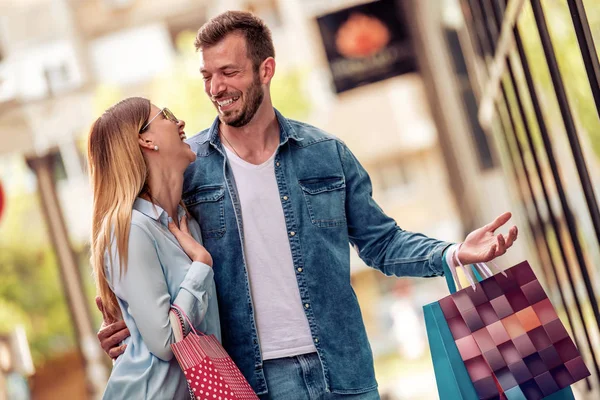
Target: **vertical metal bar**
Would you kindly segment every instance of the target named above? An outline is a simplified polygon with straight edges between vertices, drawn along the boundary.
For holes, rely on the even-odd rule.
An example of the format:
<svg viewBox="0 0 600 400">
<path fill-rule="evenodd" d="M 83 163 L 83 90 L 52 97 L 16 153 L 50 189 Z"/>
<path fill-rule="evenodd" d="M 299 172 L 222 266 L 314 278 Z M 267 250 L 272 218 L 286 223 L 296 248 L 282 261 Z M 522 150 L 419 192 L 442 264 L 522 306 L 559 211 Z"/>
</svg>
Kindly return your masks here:
<svg viewBox="0 0 600 400">
<path fill-rule="evenodd" d="M 565 217 L 565 219 L 572 218 L 572 214 L 565 195 L 561 177 L 559 173 L 552 146 L 543 116 L 528 63 L 518 28 L 515 28 L 515 38 L 526 81 L 530 94 L 536 117 L 548 159 Z M 579 299 L 575 286 L 574 279 L 568 266 L 568 260 L 560 236 L 560 229 L 557 221 L 551 209 L 550 210 L 551 222 L 556 233 L 560 252 L 564 263 L 567 276 L 573 294 L 578 315 L 582 323 L 587 344 L 589 348 L 596 373 L 600 376 L 599 368 L 595 354 L 594 346 L 592 344 Z M 578 237 L 571 234 L 574 248 L 580 248 Z M 546 201 L 549 207 L 551 203 L 547 193 L 545 193 Z M 533 144 L 532 139 L 528 137 L 531 147 Z M 588 390 L 592 389 L 588 381 Z M 573 326 L 571 321 L 568 322 Z"/>
<path fill-rule="evenodd" d="M 597 362 L 595 353 L 585 321 L 580 303 L 568 265 L 568 261 L 561 237 L 559 225 L 553 211 L 544 176 L 537 154 L 530 128 L 534 124 L 526 113 L 523 105 L 519 87 L 510 60 L 507 60 L 507 68 L 514 91 L 526 136 L 528 144 L 540 182 L 552 227 L 556 236 L 558 245 L 573 294 L 577 310 L 582 323 L 587 344 L 588 344 L 597 376 L 600 377 L 600 368 Z M 543 135 L 548 138 L 547 132 L 537 97 L 528 63 L 517 27 L 515 27 L 514 34 L 517 45 L 522 66 L 540 129 Z M 530 180 L 528 171 L 525 164 L 523 149 L 518 137 L 512 113 L 507 105 L 507 110 L 510 116 L 515 139 L 526 177 L 529 190 L 533 199 L 537 217 L 544 228 L 545 224 L 541 216 Z M 567 315 L 568 322 L 572 329 L 575 328 L 571 314 L 567 305 L 566 298 L 558 278 L 557 269 L 554 263 L 551 251 L 546 238 L 545 227 L 544 232 L 544 243 L 550 258 L 551 266 L 559 293 L 562 305 Z M 500 4 L 495 3 L 494 14 L 497 24 L 501 25 L 501 13 Z M 544 141 L 548 159 L 554 161 L 553 151 L 549 141 Z M 558 191 L 562 193 L 562 185 L 559 174 L 555 174 L 555 181 Z M 590 380 L 586 378 L 586 385 L 589 392 L 592 388 Z M 506 90 L 502 85 L 502 91 L 505 101 L 507 101 Z M 573 335 L 576 346 L 580 348 L 577 336 Z M 570 209 L 565 209 L 563 204 L 565 214 L 570 213 Z"/>
<path fill-rule="evenodd" d="M 588 207 L 596 232 L 597 240 L 600 245 L 600 211 L 597 204 L 593 188 L 579 141 L 576 129 L 569 105 L 564 85 L 562 80 L 544 15 L 540 0 L 531 0 L 532 7 L 550 73 L 571 148 Z M 575 220 L 571 212 L 562 204 L 569 231 L 573 241 L 575 253 L 579 263 L 581 273 L 593 312 L 597 327 L 600 331 L 600 310 L 584 257 L 582 249 L 578 239 Z M 564 196 L 564 192 L 559 189 L 559 195 Z"/>
<path fill-rule="evenodd" d="M 569 324 L 573 328 L 573 323 L 571 314 L 567 305 L 566 299 L 558 278 L 557 268 L 552 255 L 546 234 L 547 224 L 540 211 L 531 180 L 524 157 L 524 153 L 517 131 L 512 112 L 508 104 L 506 89 L 502 86 L 502 91 L 507 107 L 507 111 L 511 120 L 511 124 L 515 142 L 518 150 L 520 159 L 536 214 L 539 224 L 535 224 L 534 228 L 542 230 L 544 246 L 549 258 L 551 270 L 554 281 L 559 293 L 562 306 L 566 313 Z M 525 120 L 526 116 L 517 83 L 510 60 L 506 60 L 507 68 L 512 84 L 519 109 L 521 119 L 527 136 L 535 167 L 541 186 L 550 216 L 554 219 L 553 212 L 546 187 L 546 183 L 540 165 L 539 160 L 533 146 L 531 139 L 531 135 L 528 124 Z M 502 16 L 504 13 L 504 8 L 501 1 L 494 1 L 494 7 L 489 10 L 493 16 L 495 21 L 498 26 L 502 26 Z M 560 246 L 562 247 L 561 239 L 555 223 L 553 226 Z"/>
<path fill-rule="evenodd" d="M 582 0 L 567 0 L 568 4 L 579 45 L 583 59 L 598 114 L 600 117 L 600 64 L 596 50 L 592 33 L 588 21 L 584 5 Z M 597 225 L 594 226 L 598 229 Z"/>
<path fill-rule="evenodd" d="M 494 24 L 492 7 L 491 0 L 480 0 L 480 4 L 481 10 L 482 15 L 487 34 L 494 52 L 496 51 L 497 47 L 498 40 L 500 35 L 501 23 L 498 24 Z"/>
<path fill-rule="evenodd" d="M 507 99 L 504 99 L 504 104 L 510 123 L 510 127 L 501 116 L 500 106 L 496 104 L 496 112 L 501 122 L 503 135 L 501 136 L 504 140 L 510 162 L 519 190 L 520 198 L 523 208 L 526 212 L 528 224 L 535 240 L 536 248 L 540 261 L 543 263 L 544 255 L 548 258 L 551 269 L 549 273 L 545 264 L 541 264 L 545 275 L 553 277 L 554 285 L 558 286 L 558 281 L 556 278 L 556 270 L 555 265 L 545 233 L 545 224 L 542 218 L 534 191 L 521 148 L 517 147 L 519 155 L 513 156 L 509 140 L 509 135 L 512 131 L 512 136 L 516 142 L 515 145 L 520 146 L 517 142 L 518 136 L 516 132 L 516 128 L 511 111 L 507 103 Z M 528 201 L 532 201 L 537 220 L 532 220 L 529 215 L 528 206 Z M 522 178 L 517 170 L 517 163 L 520 164 L 525 176 L 525 182 L 527 185 L 527 192 L 523 188 Z M 558 287 L 561 297 L 561 302 L 563 306 L 568 313 L 564 299 L 562 295 L 562 289 Z M 540 241 L 544 243 L 543 250 L 540 247 Z M 568 315 L 570 324 L 572 318 Z"/>
<path fill-rule="evenodd" d="M 484 18 L 481 9 L 480 4 L 480 0 L 468 0 L 469 5 L 471 13 L 473 17 L 474 28 L 477 36 L 480 42 L 481 47 L 483 51 L 484 58 L 487 57 L 493 58 L 494 54 L 492 49 L 494 48 L 493 43 L 490 42 L 486 34 L 486 30 L 484 22 Z"/>
<path fill-rule="evenodd" d="M 523 188 L 522 179 L 517 169 L 517 160 L 520 160 L 522 167 L 525 173 L 525 166 L 524 161 L 513 155 L 508 138 L 509 132 L 508 124 L 504 120 L 501 115 L 500 105 L 496 105 L 496 113 L 500 122 L 502 135 L 498 135 L 502 138 L 506 147 L 510 166 L 515 180 L 517 184 L 520 199 L 523 207 L 526 211 L 526 216 L 529 228 L 533 235 L 539 260 L 543 263 L 544 258 L 548 258 L 550 264 L 555 265 L 548 244 L 540 226 L 540 218 L 536 203 L 534 203 L 538 220 L 535 222 L 531 219 L 527 210 L 527 198 L 533 197 L 533 191 L 529 182 L 527 182 L 529 191 L 529 197 Z M 540 246 L 540 242 L 544 242 L 544 247 Z M 563 300 L 561 292 L 561 300 Z"/>
<path fill-rule="evenodd" d="M 552 221 L 552 226 L 562 253 L 565 254 L 559 229 L 554 216 L 543 173 L 540 166 L 539 160 L 531 139 L 531 134 L 529 128 L 530 122 L 525 113 L 517 83 L 514 74 L 510 60 L 506 59 L 507 67 L 515 94 L 519 110 L 529 144 L 537 174 L 540 182 L 548 212 Z M 522 149 L 513 119 L 512 112 L 507 105 L 507 111 L 510 116 L 516 144 L 521 158 L 522 164 L 535 209 L 543 234 L 543 240 L 548 253 L 553 277 L 556 285 L 558 289 L 562 305 L 567 315 L 569 324 L 573 327 L 572 318 L 562 288 L 558 279 L 558 270 L 554 262 L 546 234 L 547 228 L 547 224 L 541 215 L 525 162 Z M 497 25 L 501 26 L 506 4 L 504 0 L 494 1 L 492 12 Z M 502 87 L 505 101 L 508 101 L 504 87 Z"/>
<path fill-rule="evenodd" d="M 594 348 L 592 344 L 589 332 L 584 319 L 579 299 L 575 290 L 574 283 L 568 267 L 568 262 L 565 250 L 560 235 L 560 228 L 552 207 L 546 184 L 529 126 L 534 125 L 526 113 L 522 102 L 521 97 L 512 66 L 508 61 L 507 68 L 515 94 L 519 111 L 521 116 L 528 144 L 535 166 L 540 181 L 543 194 L 547 207 L 552 226 L 558 240 L 559 248 L 572 289 L 577 309 L 583 325 L 586 341 L 589 346 L 595 370 L 598 376 L 600 376 L 600 368 L 597 362 Z M 557 286 L 562 300 L 563 306 L 567 312 L 568 322 L 574 330 L 573 322 L 569 313 L 563 291 L 558 281 L 557 269 L 553 263 L 552 267 L 557 282 Z M 588 390 L 592 390 L 589 380 L 585 380 L 587 381 Z M 579 347 L 577 338 L 574 334 L 575 344 Z M 520 148 L 519 140 L 520 139 L 515 138 Z M 523 156 L 522 149 L 519 149 L 522 158 Z"/>
<path fill-rule="evenodd" d="M 466 26 L 473 43 L 474 51 L 478 56 L 482 56 L 484 54 L 482 45 L 481 40 L 478 36 L 475 30 L 474 23 L 475 23 L 471 7 L 469 0 L 460 0 L 461 7 L 464 11 L 463 13 Z M 471 18 L 466 18 L 465 12 L 468 12 Z"/>
<path fill-rule="evenodd" d="M 577 310 L 583 326 L 586 340 L 591 352 L 594 366 L 596 371 L 600 377 L 600 369 L 596 361 L 595 354 L 585 322 L 581 305 L 578 297 L 573 285 L 573 280 L 568 269 L 568 262 L 565 249 L 560 234 L 560 228 L 552 210 L 550 200 L 537 155 L 535 151 L 531 133 L 528 126 L 529 121 L 525 120 L 526 116 L 517 86 L 512 67 L 507 59 L 507 66 L 511 80 L 512 85 L 514 89 L 518 107 L 534 162 L 550 218 L 552 227 L 556 236 L 560 251 L 572 288 Z M 516 126 L 515 117 L 507 104 L 507 109 L 510 119 L 513 132 L 514 138 L 522 164 L 527 183 L 537 217 L 544 236 L 544 243 L 547 251 L 550 256 L 552 270 L 561 301 L 563 307 L 566 313 L 568 322 L 573 330 L 575 326 L 566 301 L 566 297 L 558 279 L 557 269 L 552 257 L 552 253 L 546 238 L 546 224 L 541 215 L 533 187 L 531 176 L 527 168 L 525 161 L 524 149 L 519 139 Z M 508 101 L 507 90 L 503 83 L 501 88 L 506 104 Z M 580 347 L 577 336 L 573 335 L 576 346 Z M 591 383 L 586 379 L 588 390 L 591 390 Z"/>
</svg>

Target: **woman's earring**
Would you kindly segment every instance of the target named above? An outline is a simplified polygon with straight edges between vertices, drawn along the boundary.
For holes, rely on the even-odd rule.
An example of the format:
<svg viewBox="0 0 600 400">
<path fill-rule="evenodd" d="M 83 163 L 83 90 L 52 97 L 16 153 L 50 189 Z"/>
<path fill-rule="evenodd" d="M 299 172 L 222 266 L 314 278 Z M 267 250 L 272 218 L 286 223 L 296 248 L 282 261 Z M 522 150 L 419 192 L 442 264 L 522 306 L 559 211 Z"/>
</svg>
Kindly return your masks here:
<svg viewBox="0 0 600 400">
<path fill-rule="evenodd" d="M 156 144 L 154 147 L 155 152 L 156 151 L 160 150 L 159 149 L 159 148 Z"/>
</svg>

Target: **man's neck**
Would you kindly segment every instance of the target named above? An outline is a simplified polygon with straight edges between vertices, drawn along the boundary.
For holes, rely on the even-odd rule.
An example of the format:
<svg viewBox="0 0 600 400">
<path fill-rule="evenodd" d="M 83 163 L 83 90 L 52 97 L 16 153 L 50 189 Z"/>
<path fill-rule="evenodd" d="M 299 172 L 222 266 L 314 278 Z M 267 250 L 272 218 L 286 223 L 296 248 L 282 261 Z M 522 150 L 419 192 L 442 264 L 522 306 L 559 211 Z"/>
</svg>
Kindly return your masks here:
<svg viewBox="0 0 600 400">
<path fill-rule="evenodd" d="M 221 123 L 220 125 L 222 144 L 226 146 L 241 158 L 250 163 L 257 165 L 261 164 L 270 158 L 277 148 L 280 140 L 280 134 L 279 125 L 272 105 L 263 102 L 253 119 L 247 124 L 238 128 L 226 125 Z"/>
</svg>

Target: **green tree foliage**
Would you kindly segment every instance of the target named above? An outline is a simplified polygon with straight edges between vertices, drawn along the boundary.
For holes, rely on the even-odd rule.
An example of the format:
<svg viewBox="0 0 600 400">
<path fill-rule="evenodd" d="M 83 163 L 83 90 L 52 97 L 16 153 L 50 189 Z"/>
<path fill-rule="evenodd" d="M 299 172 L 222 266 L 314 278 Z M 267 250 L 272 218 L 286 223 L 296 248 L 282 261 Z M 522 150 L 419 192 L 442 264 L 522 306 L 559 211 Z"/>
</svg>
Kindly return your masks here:
<svg viewBox="0 0 600 400">
<path fill-rule="evenodd" d="M 62 352 L 74 346 L 74 333 L 68 312 L 60 281 L 58 265 L 49 242 L 37 195 L 25 182 L 31 182 L 27 168 L 23 159 L 2 159 L 4 184 L 11 178 L 10 192 L 7 190 L 6 209 L 0 222 L 0 301 L 0 333 L 10 333 L 18 324 L 25 327 L 35 364 L 42 363 L 53 354 Z"/>
</svg>

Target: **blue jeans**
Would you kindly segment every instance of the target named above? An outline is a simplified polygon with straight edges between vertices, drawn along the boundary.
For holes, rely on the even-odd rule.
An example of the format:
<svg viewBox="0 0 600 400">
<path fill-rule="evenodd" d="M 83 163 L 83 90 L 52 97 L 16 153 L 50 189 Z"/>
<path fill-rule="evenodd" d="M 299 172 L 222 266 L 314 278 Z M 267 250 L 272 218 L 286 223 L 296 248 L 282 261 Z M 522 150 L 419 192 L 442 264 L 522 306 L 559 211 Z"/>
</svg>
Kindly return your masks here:
<svg viewBox="0 0 600 400">
<path fill-rule="evenodd" d="M 377 389 L 366 393 L 342 395 L 326 392 L 324 376 L 321 364 L 317 353 L 313 353 L 297 356 L 263 361 L 263 365 L 268 391 L 268 393 L 258 397 L 262 400 L 381 400 Z"/>
</svg>

